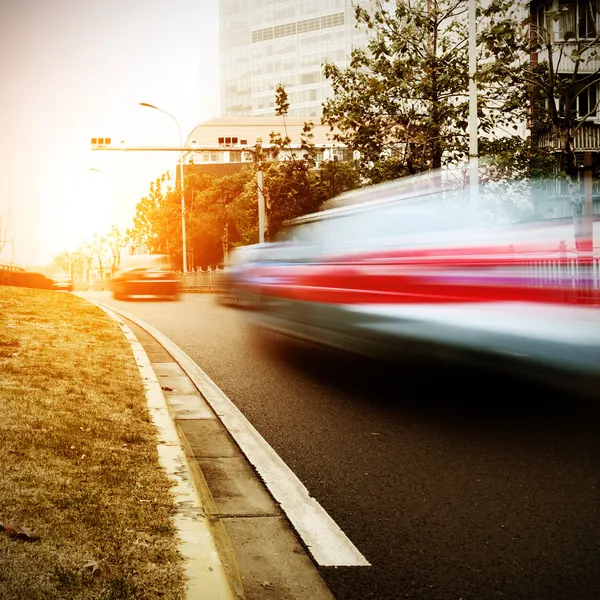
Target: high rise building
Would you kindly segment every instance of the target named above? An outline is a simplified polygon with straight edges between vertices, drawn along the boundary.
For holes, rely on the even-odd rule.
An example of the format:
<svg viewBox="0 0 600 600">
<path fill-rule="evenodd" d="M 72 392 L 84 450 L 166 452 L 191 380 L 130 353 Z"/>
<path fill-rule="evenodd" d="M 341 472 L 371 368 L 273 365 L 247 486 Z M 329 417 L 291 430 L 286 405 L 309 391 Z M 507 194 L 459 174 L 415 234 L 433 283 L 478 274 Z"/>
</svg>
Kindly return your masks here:
<svg viewBox="0 0 600 600">
<path fill-rule="evenodd" d="M 331 93 L 330 85 L 322 74 L 322 63 L 332 62 L 344 68 L 354 47 L 363 47 L 366 42 L 366 32 L 355 28 L 354 8 L 355 0 L 220 0 L 221 111 L 223 116 L 264 116 L 274 114 L 275 89 L 280 84 L 284 84 L 290 105 L 289 115 L 296 117 L 320 117 L 322 103 Z M 360 2 L 366 6 L 372 2 Z"/>
</svg>

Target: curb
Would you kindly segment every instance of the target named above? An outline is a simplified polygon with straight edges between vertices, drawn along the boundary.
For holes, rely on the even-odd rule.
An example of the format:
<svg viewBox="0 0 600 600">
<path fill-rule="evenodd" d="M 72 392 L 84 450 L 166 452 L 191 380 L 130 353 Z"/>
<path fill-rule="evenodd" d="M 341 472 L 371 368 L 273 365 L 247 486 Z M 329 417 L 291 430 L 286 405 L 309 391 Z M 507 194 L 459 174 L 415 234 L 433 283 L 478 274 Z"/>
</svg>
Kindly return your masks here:
<svg viewBox="0 0 600 600">
<path fill-rule="evenodd" d="M 283 510 L 317 564 L 330 567 L 371 566 L 367 560 L 352 543 L 338 526 L 311 495 L 304 485 L 260 435 L 243 414 L 227 397 L 205 372 L 181 349 L 154 327 L 123 311 L 115 309 L 121 316 L 142 329 L 161 345 L 180 366 L 191 383 L 199 390 L 214 413 L 257 473 L 273 498 Z"/>
<path fill-rule="evenodd" d="M 116 322 L 130 344 L 145 388 L 148 409 L 159 438 L 157 449 L 160 464 L 173 482 L 172 492 L 174 497 L 175 513 L 173 520 L 180 540 L 179 551 L 183 555 L 187 579 L 186 599 L 209 598 L 213 600 L 244 600 L 245 596 L 234 554 L 226 532 L 220 523 L 211 519 L 212 496 L 202 473 L 188 461 L 180 433 L 174 422 L 157 376 L 146 352 L 136 336 L 116 312 L 90 299 L 84 298 L 104 312 Z"/>
</svg>

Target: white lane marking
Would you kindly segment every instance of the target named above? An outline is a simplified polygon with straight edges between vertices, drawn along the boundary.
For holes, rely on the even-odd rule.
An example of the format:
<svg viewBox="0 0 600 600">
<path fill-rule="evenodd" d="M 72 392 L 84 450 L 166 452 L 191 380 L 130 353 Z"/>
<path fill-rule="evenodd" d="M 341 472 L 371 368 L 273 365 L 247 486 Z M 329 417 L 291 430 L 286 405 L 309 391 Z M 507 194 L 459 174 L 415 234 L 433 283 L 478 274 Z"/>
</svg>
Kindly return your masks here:
<svg viewBox="0 0 600 600">
<path fill-rule="evenodd" d="M 370 566 L 370 564 L 318 502 L 310 496 L 308 490 L 227 396 L 193 360 L 167 337 L 155 328 L 134 316 L 111 306 L 113 310 L 145 330 L 163 345 L 184 370 L 206 399 L 245 455 L 261 477 L 272 495 L 280 504 L 290 521 L 318 564 L 324 566 Z"/>
<path fill-rule="evenodd" d="M 186 596 L 189 600 L 202 597 L 208 597 L 218 600 L 232 600 L 238 597 L 232 590 L 226 571 L 214 541 L 212 530 L 204 508 L 194 487 L 186 458 L 170 414 L 159 382 L 146 352 L 132 331 L 117 314 L 115 310 L 90 299 L 85 298 L 105 312 L 119 325 L 131 347 L 144 384 L 149 412 L 159 435 L 159 442 L 157 446 L 159 462 L 174 484 L 171 489 L 176 510 L 173 519 L 180 541 L 178 550 L 184 558 L 187 577 Z"/>
</svg>

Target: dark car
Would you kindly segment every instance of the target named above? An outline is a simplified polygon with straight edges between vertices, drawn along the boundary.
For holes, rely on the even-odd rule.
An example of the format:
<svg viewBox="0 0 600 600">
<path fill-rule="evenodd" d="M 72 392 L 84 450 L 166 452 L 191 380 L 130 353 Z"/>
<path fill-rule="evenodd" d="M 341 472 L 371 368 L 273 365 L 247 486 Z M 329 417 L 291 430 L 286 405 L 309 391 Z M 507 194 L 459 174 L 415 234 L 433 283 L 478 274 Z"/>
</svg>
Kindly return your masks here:
<svg viewBox="0 0 600 600">
<path fill-rule="evenodd" d="M 134 296 L 168 297 L 173 300 L 179 299 L 181 286 L 180 277 L 173 267 L 168 255 L 160 254 L 141 254 L 128 256 L 122 260 L 121 267 L 116 273 L 112 280 L 113 295 L 115 299 L 125 299 Z"/>
<path fill-rule="evenodd" d="M 66 274 L 57 274 L 52 277 L 52 289 L 57 290 L 73 291 L 73 281 L 70 275 Z"/>
<path fill-rule="evenodd" d="M 538 371 L 545 377 L 560 371 L 564 380 L 600 376 L 600 253 L 592 240 L 582 239 L 580 219 L 574 215 L 570 199 L 562 194 L 557 181 L 503 182 L 482 180 L 474 194 L 462 169 L 453 171 L 437 172 L 354 191 L 334 199 L 325 210 L 290 221 L 276 241 L 247 247 L 236 251 L 224 282 L 222 301 L 244 309 L 251 320 L 284 333 L 362 353 L 394 359 L 413 353 L 465 359 L 470 364 L 518 367 L 531 374 Z M 590 229 L 598 240 L 598 220 Z"/>
</svg>

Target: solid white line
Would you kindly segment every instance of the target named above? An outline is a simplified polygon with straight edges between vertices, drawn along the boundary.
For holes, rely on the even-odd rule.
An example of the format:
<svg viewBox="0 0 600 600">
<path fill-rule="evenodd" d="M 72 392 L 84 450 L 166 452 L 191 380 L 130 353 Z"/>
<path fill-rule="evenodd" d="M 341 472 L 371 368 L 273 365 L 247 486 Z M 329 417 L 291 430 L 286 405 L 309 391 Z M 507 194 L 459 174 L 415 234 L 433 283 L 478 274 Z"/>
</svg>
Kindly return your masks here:
<svg viewBox="0 0 600 600">
<path fill-rule="evenodd" d="M 324 566 L 370 566 L 370 564 L 318 502 L 310 496 L 308 490 L 227 396 L 189 356 L 162 333 L 143 321 L 116 308 L 109 307 L 113 310 L 145 330 L 164 346 L 180 365 L 206 399 L 245 455 L 261 477 L 272 495 L 279 503 L 290 521 L 318 564 Z"/>
<path fill-rule="evenodd" d="M 180 541 L 178 549 L 185 561 L 184 566 L 187 574 L 186 597 L 190 600 L 203 597 L 209 597 L 216 600 L 232 600 L 238 596 L 233 592 L 226 573 L 226 569 L 217 550 L 208 518 L 193 484 L 186 457 L 170 415 L 160 384 L 145 350 L 129 327 L 122 321 L 112 308 L 87 298 L 86 299 L 96 305 L 116 321 L 130 344 L 144 384 L 149 412 L 159 435 L 159 441 L 157 445 L 159 462 L 174 484 L 171 490 L 174 499 L 175 509 L 173 520 Z"/>
</svg>

